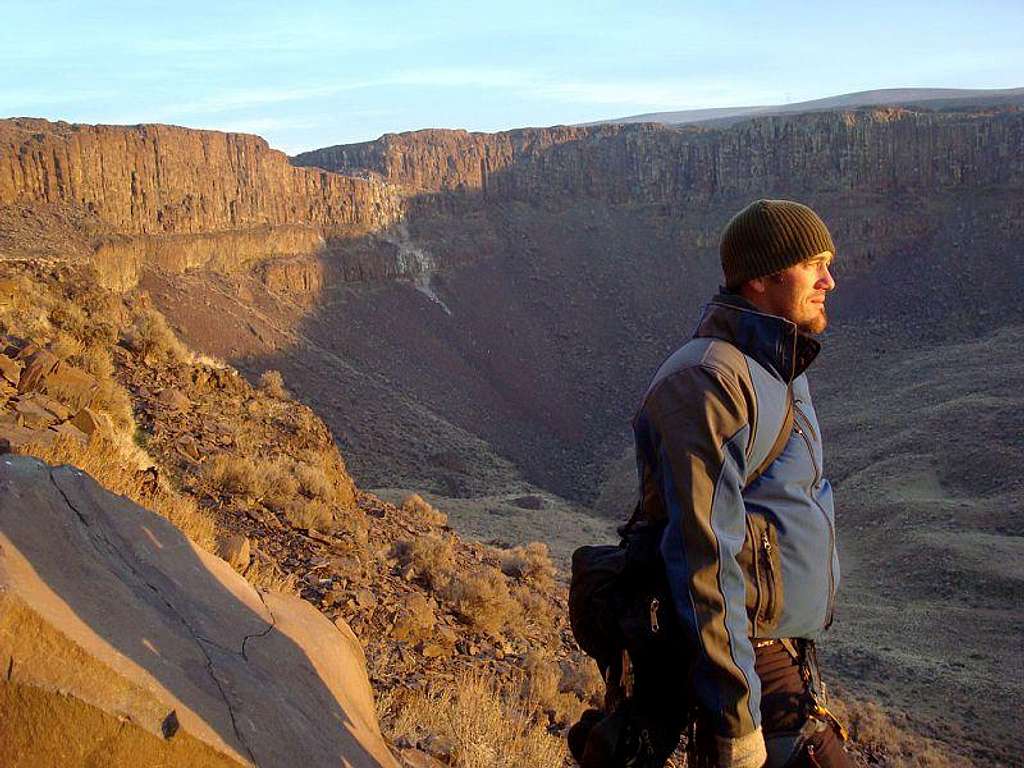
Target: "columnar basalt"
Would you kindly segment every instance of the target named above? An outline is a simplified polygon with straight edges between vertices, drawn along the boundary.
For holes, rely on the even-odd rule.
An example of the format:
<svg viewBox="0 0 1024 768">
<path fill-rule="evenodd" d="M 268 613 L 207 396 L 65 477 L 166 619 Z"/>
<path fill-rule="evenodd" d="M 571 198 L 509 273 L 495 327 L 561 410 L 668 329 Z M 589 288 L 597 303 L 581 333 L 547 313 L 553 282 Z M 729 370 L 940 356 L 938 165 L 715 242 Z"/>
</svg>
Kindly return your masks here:
<svg viewBox="0 0 1024 768">
<path fill-rule="evenodd" d="M 475 189 L 491 199 L 534 200 L 543 197 L 590 197 L 617 203 L 647 203 L 704 204 L 777 187 L 811 194 L 844 192 L 976 187 L 1022 183 L 1024 175 L 1024 112 L 1018 109 L 945 112 L 915 111 L 899 107 L 755 118 L 727 128 L 677 127 L 645 124 L 526 129 L 494 134 L 433 130 L 387 135 L 373 142 L 331 147 L 297 155 L 292 162 L 348 173 L 373 172 L 415 194 Z"/>
<path fill-rule="evenodd" d="M 309 255 L 320 250 L 332 238 L 356 238 L 389 226 L 403 217 L 402 199 L 395 187 L 383 181 L 291 166 L 283 153 L 270 149 L 264 140 L 252 135 L 193 130 L 165 125 L 111 126 L 74 125 L 31 119 L 0 121 L 0 206 L 23 210 L 57 205 L 94 221 L 108 233 L 92 240 L 93 257 L 109 287 L 133 286 L 143 263 L 176 272 L 195 267 L 231 271 L 274 256 Z"/>
<path fill-rule="evenodd" d="M 196 234 L 237 228 L 297 224 L 320 226 L 328 235 L 355 235 L 385 227 L 401 215 L 401 201 L 392 188 L 378 181 L 292 167 L 283 153 L 269 148 L 265 140 L 253 135 L 194 130 L 164 125 L 112 126 L 71 125 L 25 118 L 0 122 L 0 203 L 33 202 L 73 204 L 85 208 L 124 234 Z"/>
</svg>

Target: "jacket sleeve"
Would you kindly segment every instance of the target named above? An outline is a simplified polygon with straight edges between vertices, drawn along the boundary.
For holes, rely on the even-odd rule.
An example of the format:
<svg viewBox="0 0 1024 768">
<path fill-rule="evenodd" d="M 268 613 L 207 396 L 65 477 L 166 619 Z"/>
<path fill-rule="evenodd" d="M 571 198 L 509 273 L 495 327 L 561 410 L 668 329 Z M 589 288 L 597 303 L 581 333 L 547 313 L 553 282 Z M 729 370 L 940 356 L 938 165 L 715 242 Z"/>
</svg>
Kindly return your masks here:
<svg viewBox="0 0 1024 768">
<path fill-rule="evenodd" d="M 719 737 L 727 741 L 760 741 L 760 682 L 754 670 L 754 657 L 745 605 L 745 581 L 737 559 L 745 538 L 745 509 L 741 493 L 747 472 L 746 450 L 750 434 L 752 396 L 745 396 L 735 375 L 702 365 L 679 371 L 657 383 L 648 394 L 635 420 L 638 461 L 649 472 L 648 486 L 661 496 L 668 519 L 661 547 L 676 610 L 683 624 L 689 630 L 699 652 L 694 679 L 698 700 L 717 723 Z"/>
</svg>

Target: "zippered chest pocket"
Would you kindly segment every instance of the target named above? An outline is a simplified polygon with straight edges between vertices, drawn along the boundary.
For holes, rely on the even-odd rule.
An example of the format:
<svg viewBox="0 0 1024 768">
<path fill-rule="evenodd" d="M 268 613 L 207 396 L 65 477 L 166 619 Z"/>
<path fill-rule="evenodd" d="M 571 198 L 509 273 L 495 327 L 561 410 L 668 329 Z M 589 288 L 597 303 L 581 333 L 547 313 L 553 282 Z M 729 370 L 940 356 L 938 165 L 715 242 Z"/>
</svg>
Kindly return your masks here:
<svg viewBox="0 0 1024 768">
<path fill-rule="evenodd" d="M 822 481 L 822 465 L 820 449 L 820 442 L 816 428 L 811 418 L 801 406 L 801 401 L 794 400 L 794 411 L 793 430 L 802 438 L 808 453 L 813 469 L 812 487 L 817 487 Z"/>
<path fill-rule="evenodd" d="M 779 553 L 776 529 L 767 518 L 759 514 L 747 514 L 748 537 L 750 537 L 752 574 L 756 592 L 755 609 L 753 619 L 756 635 L 760 636 L 772 630 L 777 625 L 782 607 L 783 591 Z"/>
</svg>

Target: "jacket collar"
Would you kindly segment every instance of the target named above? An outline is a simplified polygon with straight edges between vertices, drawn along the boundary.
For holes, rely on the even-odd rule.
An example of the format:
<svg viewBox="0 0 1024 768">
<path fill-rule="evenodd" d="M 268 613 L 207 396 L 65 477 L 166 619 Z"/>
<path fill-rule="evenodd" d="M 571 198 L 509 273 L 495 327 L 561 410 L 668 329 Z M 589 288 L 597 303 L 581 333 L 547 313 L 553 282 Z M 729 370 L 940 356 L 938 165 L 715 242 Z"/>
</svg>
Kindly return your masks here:
<svg viewBox="0 0 1024 768">
<path fill-rule="evenodd" d="M 721 339 L 734 345 L 784 381 L 790 383 L 804 372 L 820 351 L 820 343 L 799 331 L 794 323 L 782 317 L 764 313 L 740 295 L 723 290 L 704 307 L 703 314 L 694 333 L 694 337 L 709 337 Z"/>
</svg>

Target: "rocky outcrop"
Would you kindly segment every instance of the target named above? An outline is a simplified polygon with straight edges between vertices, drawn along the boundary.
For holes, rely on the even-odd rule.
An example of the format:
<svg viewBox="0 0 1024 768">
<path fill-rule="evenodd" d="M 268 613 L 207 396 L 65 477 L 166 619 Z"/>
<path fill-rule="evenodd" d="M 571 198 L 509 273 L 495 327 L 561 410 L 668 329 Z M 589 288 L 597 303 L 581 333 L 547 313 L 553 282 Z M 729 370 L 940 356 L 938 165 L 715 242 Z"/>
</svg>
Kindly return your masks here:
<svg viewBox="0 0 1024 768">
<path fill-rule="evenodd" d="M 359 234 L 388 225 L 400 214 L 400 203 L 393 190 L 378 181 L 292 167 L 283 153 L 270 149 L 265 140 L 253 135 L 195 130 L 166 125 L 98 126 L 56 123 L 32 119 L 17 119 L 0 122 L 0 204 L 19 202 L 65 203 L 85 207 L 122 234 L 195 234 L 250 227 L 296 224 L 317 225 L 332 234 Z"/>
<path fill-rule="evenodd" d="M 300 154 L 292 159 L 298 166 L 314 166 L 346 173 L 373 173 L 388 179 L 414 193 L 462 190 L 481 190 L 486 192 L 491 175 L 510 168 L 527 157 L 535 157 L 559 145 L 621 135 L 621 129 L 613 126 L 585 127 L 556 126 L 551 128 L 527 129 L 496 133 L 473 133 L 462 130 L 424 130 L 399 134 L 387 134 L 375 141 L 330 147 Z M 653 126 L 643 126 L 638 130 L 649 133 Z"/>
<path fill-rule="evenodd" d="M 6 766 L 89 765 L 130 766 L 160 764 L 216 766 L 395 766 L 394 760 L 380 738 L 361 648 L 341 622 L 337 628 L 305 601 L 283 595 L 256 592 L 224 562 L 195 548 L 168 521 L 104 490 L 77 469 L 53 468 L 25 456 L 0 457 L 0 661 L 2 665 L 0 750 Z"/>
<path fill-rule="evenodd" d="M 292 167 L 283 153 L 270 149 L 264 140 L 252 135 L 193 130 L 165 125 L 111 126 L 72 125 L 33 119 L 0 120 L 0 207 L 5 217 L 17 221 L 20 235 L 30 228 L 20 219 L 38 219 L 51 207 L 77 211 L 76 220 L 89 219 L 94 233 L 90 246 L 104 283 L 113 289 L 134 286 L 143 263 L 176 272 L 201 266 L 228 272 L 270 257 L 311 254 L 323 248 L 325 239 L 357 237 L 389 226 L 402 216 L 402 198 L 392 186 L 379 180 Z M 6 246 L 12 251 L 29 250 L 16 241 Z"/>
<path fill-rule="evenodd" d="M 794 194 L 869 192 L 877 195 L 893 190 L 981 187 L 1021 183 L 1024 178 L 1024 109 L 939 112 L 891 108 L 755 118 L 727 128 L 672 127 L 648 124 L 528 129 L 492 134 L 429 130 L 386 136 L 374 142 L 325 148 L 296 156 L 292 162 L 346 173 L 373 172 L 415 194 L 451 191 L 478 192 L 486 199 L 536 201 L 547 198 L 594 198 L 614 203 L 697 205 L 779 189 Z"/>
</svg>

